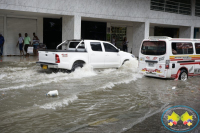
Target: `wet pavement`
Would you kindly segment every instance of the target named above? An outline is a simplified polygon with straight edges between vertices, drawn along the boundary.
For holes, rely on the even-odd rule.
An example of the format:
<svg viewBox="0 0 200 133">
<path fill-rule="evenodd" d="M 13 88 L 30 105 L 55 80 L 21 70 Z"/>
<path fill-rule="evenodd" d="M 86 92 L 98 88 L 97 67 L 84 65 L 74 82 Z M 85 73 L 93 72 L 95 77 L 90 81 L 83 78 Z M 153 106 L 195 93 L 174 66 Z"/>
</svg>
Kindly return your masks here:
<svg viewBox="0 0 200 133">
<path fill-rule="evenodd" d="M 32 56 L 28 58 L 21 57 L 15 56 L 17 57 L 6 57 L 0 58 L 0 101 L 1 105 L 0 112 L 0 133 L 23 132 L 34 132 L 38 133 L 53 132 L 53 133 L 74 132 L 80 133 L 85 132 L 110 132 L 114 133 L 118 132 L 133 133 L 131 132 L 142 133 L 144 132 L 155 133 L 171 132 L 162 125 L 161 118 L 163 111 L 170 107 L 177 105 L 186 105 L 196 110 L 199 115 L 200 113 L 200 77 L 190 77 L 186 82 L 154 78 L 144 77 L 137 73 L 137 62 L 135 61 L 128 62 L 119 69 L 115 69 L 93 70 L 90 66 L 86 65 L 81 69 L 79 69 L 72 73 L 67 73 L 61 72 L 55 73 L 47 70 L 43 70 L 35 64 L 38 58 Z M 46 97 L 46 93 L 52 90 L 58 90 L 60 96 L 56 97 Z M 192 132 L 196 133 L 200 132 L 200 126 L 198 125 Z"/>
</svg>

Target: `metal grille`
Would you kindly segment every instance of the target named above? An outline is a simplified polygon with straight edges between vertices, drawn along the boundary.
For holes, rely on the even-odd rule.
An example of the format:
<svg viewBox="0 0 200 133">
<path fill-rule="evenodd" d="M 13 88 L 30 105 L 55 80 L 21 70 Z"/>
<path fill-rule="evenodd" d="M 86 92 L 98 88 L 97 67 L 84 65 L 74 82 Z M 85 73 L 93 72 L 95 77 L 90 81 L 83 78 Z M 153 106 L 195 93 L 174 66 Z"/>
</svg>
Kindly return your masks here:
<svg viewBox="0 0 200 133">
<path fill-rule="evenodd" d="M 151 10 L 153 10 L 167 12 L 180 14 L 187 15 L 191 15 L 191 0 L 151 0 Z"/>
<path fill-rule="evenodd" d="M 196 0 L 195 9 L 195 16 L 199 16 L 200 18 L 200 1 L 198 0 Z"/>
</svg>

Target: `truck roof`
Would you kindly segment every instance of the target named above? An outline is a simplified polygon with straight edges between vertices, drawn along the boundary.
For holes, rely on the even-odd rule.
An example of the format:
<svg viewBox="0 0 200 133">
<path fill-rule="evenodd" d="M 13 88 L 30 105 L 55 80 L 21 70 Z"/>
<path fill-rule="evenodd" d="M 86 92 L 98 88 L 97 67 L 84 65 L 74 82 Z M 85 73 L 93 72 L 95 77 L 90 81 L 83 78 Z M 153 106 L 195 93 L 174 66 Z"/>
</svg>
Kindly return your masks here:
<svg viewBox="0 0 200 133">
<path fill-rule="evenodd" d="M 93 41 L 97 42 L 95 41 L 101 42 L 105 42 L 101 40 L 94 40 L 88 39 L 84 39 L 83 41 L 88 41 L 92 42 Z M 66 40 L 69 41 L 82 41 L 77 39 L 73 39 L 71 40 Z"/>
</svg>

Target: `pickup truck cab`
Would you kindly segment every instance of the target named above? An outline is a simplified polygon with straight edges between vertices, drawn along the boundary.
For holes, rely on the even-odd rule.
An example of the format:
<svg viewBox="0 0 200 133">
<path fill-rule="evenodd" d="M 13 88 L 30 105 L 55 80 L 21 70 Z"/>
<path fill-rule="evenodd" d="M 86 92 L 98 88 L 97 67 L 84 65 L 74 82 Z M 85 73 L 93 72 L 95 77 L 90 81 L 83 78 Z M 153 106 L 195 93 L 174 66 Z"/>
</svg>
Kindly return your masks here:
<svg viewBox="0 0 200 133">
<path fill-rule="evenodd" d="M 35 63 L 40 65 L 43 69 L 64 69 L 68 70 L 73 71 L 78 67 L 83 67 L 84 64 L 88 64 L 92 66 L 94 68 L 118 68 L 123 65 L 124 62 L 132 59 L 136 60 L 135 56 L 129 53 L 121 51 L 113 45 L 110 43 L 105 41 L 91 40 L 68 40 L 70 41 L 65 41 L 62 43 L 58 45 L 56 50 L 44 50 L 38 51 L 39 61 Z M 62 46 L 62 50 L 58 50 L 58 46 Z"/>
</svg>

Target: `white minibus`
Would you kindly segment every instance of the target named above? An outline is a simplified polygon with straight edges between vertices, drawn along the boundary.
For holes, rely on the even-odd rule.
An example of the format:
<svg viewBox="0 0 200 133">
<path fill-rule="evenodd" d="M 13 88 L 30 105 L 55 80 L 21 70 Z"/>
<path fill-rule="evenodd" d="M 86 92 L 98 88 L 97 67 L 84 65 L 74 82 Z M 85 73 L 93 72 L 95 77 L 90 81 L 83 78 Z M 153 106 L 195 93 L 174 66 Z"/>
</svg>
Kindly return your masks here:
<svg viewBox="0 0 200 133">
<path fill-rule="evenodd" d="M 139 52 L 139 73 L 144 74 L 142 75 L 148 76 L 164 78 L 170 78 L 178 80 L 184 80 L 184 81 L 188 79 L 188 76 L 195 76 L 200 75 L 200 39 L 173 38 L 160 36 L 153 36 L 146 39 L 144 39 L 141 45 Z"/>
</svg>

